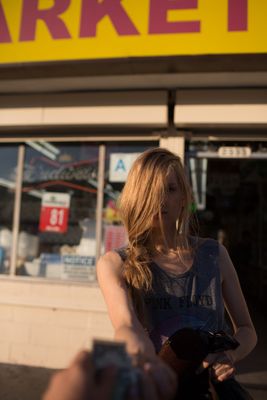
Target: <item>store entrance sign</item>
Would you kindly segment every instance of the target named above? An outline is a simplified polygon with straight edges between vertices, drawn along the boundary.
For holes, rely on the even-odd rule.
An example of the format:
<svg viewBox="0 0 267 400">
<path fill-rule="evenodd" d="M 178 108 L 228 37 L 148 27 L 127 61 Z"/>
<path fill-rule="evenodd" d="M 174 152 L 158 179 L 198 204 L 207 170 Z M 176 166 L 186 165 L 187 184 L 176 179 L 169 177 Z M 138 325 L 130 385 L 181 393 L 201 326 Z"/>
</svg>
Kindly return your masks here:
<svg viewBox="0 0 267 400">
<path fill-rule="evenodd" d="M 107 58 L 197 54 L 250 53 L 267 52 L 266 35 L 266 22 L 267 2 L 259 0 L 202 0 L 75 0 L 0 0 L 0 63 L 84 59 L 98 59 Z M 108 40 L 110 46 L 105 46 Z"/>
<path fill-rule="evenodd" d="M 131 17 L 127 11 L 121 0 L 104 0 L 100 2 L 96 0 L 82 0 L 81 4 L 81 8 L 79 32 L 79 37 L 96 37 L 98 24 L 104 17 L 108 17 L 116 30 L 119 36 L 125 36 L 140 35 L 136 22 Z M 20 27 L 19 42 L 36 40 L 36 32 L 37 22 L 41 21 L 45 24 L 51 35 L 55 39 L 70 39 L 72 36 L 68 27 L 61 16 L 71 7 L 71 0 L 54 0 L 52 6 L 43 8 L 39 4 L 38 0 L 24 0 L 22 3 L 22 15 Z M 168 21 L 168 12 L 175 10 L 189 10 L 198 8 L 198 0 L 150 0 L 147 30 L 149 34 L 184 33 L 191 33 L 200 32 L 201 20 L 172 21 Z M 248 0 L 228 0 L 228 24 L 227 29 L 230 31 L 242 31 L 247 30 L 247 6 Z M 0 20 L 2 27 L 0 34 L 0 42 L 11 42 L 12 40 L 7 20 L 4 10 L 0 2 Z"/>
<path fill-rule="evenodd" d="M 125 182 L 128 175 L 130 169 L 133 163 L 140 153 L 114 153 L 110 155 L 109 180 L 111 182 Z"/>
<path fill-rule="evenodd" d="M 70 195 L 67 193 L 48 192 L 43 194 L 41 208 L 40 216 L 39 229 L 42 232 L 52 232 L 63 233 L 67 231 L 69 214 L 70 200 Z"/>
</svg>

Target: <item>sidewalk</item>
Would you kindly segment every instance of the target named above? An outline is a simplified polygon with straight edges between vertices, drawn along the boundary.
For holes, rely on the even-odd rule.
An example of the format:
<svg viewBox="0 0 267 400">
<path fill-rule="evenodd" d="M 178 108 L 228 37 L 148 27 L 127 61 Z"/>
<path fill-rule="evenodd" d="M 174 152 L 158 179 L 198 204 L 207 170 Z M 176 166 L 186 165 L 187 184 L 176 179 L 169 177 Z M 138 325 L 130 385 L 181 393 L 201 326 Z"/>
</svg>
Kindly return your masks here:
<svg viewBox="0 0 267 400">
<path fill-rule="evenodd" d="M 252 353 L 237 365 L 237 378 L 248 390 L 251 394 L 254 400 L 267 400 L 267 319 L 263 314 L 253 303 L 249 305 L 252 318 L 256 328 L 258 336 L 258 344 Z M 0 400 L 40 400 L 41 394 L 45 389 L 51 376 L 54 371 L 44 368 L 38 368 L 16 365 L 0 364 Z"/>
<path fill-rule="evenodd" d="M 256 348 L 242 361 L 237 365 L 237 378 L 248 390 L 251 394 L 254 400 L 267 400 L 267 317 L 263 315 L 262 311 L 258 309 L 256 305 L 250 302 L 249 306 L 253 322 L 254 322 L 258 337 L 258 342 Z"/>
</svg>

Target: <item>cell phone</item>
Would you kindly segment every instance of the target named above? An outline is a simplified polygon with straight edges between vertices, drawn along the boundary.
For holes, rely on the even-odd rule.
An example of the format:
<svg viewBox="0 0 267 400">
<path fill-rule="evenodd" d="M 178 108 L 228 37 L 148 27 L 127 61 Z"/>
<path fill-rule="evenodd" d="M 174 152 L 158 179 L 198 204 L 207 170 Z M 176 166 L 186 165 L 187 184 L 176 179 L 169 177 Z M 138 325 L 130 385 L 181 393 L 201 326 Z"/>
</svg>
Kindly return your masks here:
<svg viewBox="0 0 267 400">
<path fill-rule="evenodd" d="M 132 385 L 136 385 L 136 388 L 139 388 L 140 376 L 140 369 L 133 367 L 131 359 L 126 350 L 125 343 L 121 342 L 110 341 L 100 340 L 94 340 L 92 350 L 92 357 L 96 373 L 101 373 L 101 370 L 109 366 L 113 365 L 118 368 L 118 372 L 115 383 L 114 388 L 112 395 L 112 400 L 123 400 L 127 394 L 128 391 Z"/>
</svg>

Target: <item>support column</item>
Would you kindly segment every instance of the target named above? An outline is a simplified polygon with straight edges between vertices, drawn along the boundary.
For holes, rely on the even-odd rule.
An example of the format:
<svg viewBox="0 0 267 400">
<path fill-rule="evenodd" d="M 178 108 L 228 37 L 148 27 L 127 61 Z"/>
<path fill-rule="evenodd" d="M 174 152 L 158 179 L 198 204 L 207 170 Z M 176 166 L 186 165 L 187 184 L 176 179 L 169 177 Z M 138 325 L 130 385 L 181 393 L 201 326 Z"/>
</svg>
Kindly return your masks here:
<svg viewBox="0 0 267 400">
<path fill-rule="evenodd" d="M 167 149 L 178 155 L 181 159 L 182 163 L 184 163 L 185 151 L 185 139 L 183 133 L 180 133 L 179 136 L 163 137 L 160 138 L 160 147 L 166 148 Z"/>
</svg>

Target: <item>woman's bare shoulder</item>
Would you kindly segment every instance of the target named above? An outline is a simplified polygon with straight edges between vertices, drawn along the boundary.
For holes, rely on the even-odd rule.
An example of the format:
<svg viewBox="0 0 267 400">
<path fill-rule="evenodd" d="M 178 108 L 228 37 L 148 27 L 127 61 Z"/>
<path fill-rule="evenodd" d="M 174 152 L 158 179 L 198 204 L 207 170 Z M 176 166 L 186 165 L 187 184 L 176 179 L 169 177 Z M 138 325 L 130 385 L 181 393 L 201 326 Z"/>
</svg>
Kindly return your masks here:
<svg viewBox="0 0 267 400">
<path fill-rule="evenodd" d="M 97 270 L 98 274 L 102 272 L 103 271 L 107 272 L 120 273 L 122 272 L 123 261 L 121 257 L 117 251 L 109 251 L 100 257 L 97 263 Z"/>
</svg>

